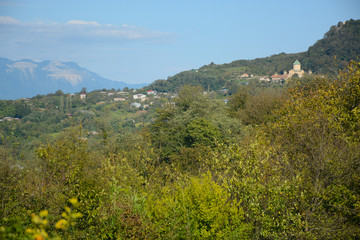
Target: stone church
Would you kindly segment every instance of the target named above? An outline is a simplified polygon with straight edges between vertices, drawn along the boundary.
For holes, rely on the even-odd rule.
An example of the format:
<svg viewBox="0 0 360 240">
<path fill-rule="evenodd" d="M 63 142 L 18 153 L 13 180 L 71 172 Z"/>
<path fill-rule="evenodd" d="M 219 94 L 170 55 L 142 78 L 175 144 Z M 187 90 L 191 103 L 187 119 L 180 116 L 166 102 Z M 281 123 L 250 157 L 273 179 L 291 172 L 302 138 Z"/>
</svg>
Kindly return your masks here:
<svg viewBox="0 0 360 240">
<path fill-rule="evenodd" d="M 296 74 L 297 74 L 298 77 L 301 78 L 303 77 L 305 73 L 304 70 L 301 69 L 301 64 L 297 59 L 293 64 L 293 70 L 292 68 L 289 72 L 285 71 L 284 71 L 283 75 L 280 75 L 276 73 L 275 74 L 271 76 L 271 81 L 276 82 L 278 83 L 283 82 L 289 79 Z M 311 70 L 309 70 L 308 74 L 312 74 Z"/>
<path fill-rule="evenodd" d="M 288 75 L 290 75 L 287 77 L 291 78 L 293 75 L 297 74 L 300 78 L 304 76 L 305 73 L 304 70 L 301 70 L 301 65 L 299 61 L 297 59 L 293 64 L 293 69 L 290 70 Z"/>
</svg>

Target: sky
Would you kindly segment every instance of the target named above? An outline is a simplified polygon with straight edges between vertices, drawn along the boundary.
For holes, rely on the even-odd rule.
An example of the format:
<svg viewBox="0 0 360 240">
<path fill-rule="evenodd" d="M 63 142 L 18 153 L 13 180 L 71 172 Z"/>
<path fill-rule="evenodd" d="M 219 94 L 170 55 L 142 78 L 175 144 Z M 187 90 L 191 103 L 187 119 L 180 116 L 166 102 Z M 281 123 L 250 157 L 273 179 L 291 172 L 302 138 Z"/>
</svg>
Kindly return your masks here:
<svg viewBox="0 0 360 240">
<path fill-rule="evenodd" d="M 222 64 L 241 59 L 252 59 L 264 57 L 283 52 L 292 53 L 305 51 L 318 40 L 322 38 L 332 25 L 351 19 L 360 19 L 360 0 L 303 0 L 299 1 L 279 0 L 129 0 L 103 0 L 99 1 L 81 0 L 0 0 L 0 56 L 13 60 L 30 59 L 36 61 L 51 60 L 70 61 L 111 80 L 129 83 L 150 83 L 158 79 L 163 79 L 185 70 L 196 69 L 209 63 Z"/>
</svg>

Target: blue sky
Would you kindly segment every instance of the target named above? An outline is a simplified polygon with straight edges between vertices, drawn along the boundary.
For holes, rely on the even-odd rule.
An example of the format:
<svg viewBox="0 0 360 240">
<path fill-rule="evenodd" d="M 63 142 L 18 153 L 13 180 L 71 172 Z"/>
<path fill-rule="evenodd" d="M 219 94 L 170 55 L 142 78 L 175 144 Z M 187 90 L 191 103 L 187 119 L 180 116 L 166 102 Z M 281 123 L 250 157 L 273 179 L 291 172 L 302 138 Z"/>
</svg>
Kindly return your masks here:
<svg viewBox="0 0 360 240">
<path fill-rule="evenodd" d="M 237 0 L 151 0 L 103 0 L 99 1 L 67 0 L 56 1 L 42 0 L 0 0 L 0 56 L 16 60 L 24 59 L 72 61 L 102 76 L 112 80 L 130 83 L 149 83 L 157 79 L 164 79 L 181 71 L 198 68 L 211 62 L 218 64 L 226 63 L 240 59 L 251 59 L 268 56 L 282 52 L 291 53 L 305 51 L 328 31 L 331 26 L 351 18 L 360 20 L 360 0 L 319 0 L 285 1 L 253 0 L 249 1 Z"/>
</svg>

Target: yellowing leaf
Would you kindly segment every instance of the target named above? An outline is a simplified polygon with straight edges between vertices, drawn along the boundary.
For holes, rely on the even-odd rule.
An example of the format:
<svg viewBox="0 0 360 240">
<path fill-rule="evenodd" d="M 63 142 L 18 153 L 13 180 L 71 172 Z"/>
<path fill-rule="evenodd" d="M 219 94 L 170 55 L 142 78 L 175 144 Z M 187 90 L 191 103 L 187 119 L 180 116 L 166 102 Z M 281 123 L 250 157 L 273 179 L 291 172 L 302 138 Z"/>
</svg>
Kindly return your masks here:
<svg viewBox="0 0 360 240">
<path fill-rule="evenodd" d="M 44 210 L 40 211 L 40 217 L 44 217 L 48 216 L 48 210 Z"/>
<path fill-rule="evenodd" d="M 60 219 L 55 225 L 55 228 L 60 229 L 65 229 L 67 228 L 69 223 L 68 222 L 68 221 L 64 219 Z"/>
</svg>

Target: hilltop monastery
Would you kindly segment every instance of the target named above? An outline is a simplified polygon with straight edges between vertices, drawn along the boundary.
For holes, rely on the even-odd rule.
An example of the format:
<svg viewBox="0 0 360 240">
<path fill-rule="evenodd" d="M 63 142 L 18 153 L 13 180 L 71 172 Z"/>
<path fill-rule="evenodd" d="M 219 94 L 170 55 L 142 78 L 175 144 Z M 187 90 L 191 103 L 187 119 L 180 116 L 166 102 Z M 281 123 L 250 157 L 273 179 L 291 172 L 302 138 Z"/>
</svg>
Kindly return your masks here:
<svg viewBox="0 0 360 240">
<path fill-rule="evenodd" d="M 287 71 L 284 71 L 284 74 L 282 75 L 275 74 L 271 76 L 271 80 L 274 82 L 279 82 L 283 80 L 289 79 L 290 78 L 296 74 L 297 74 L 299 78 L 303 77 L 305 73 L 304 70 L 301 69 L 301 64 L 297 59 L 293 64 L 293 69 L 289 70 L 288 74 Z M 309 74 L 312 74 L 311 70 L 310 72 L 309 70 Z"/>
</svg>

